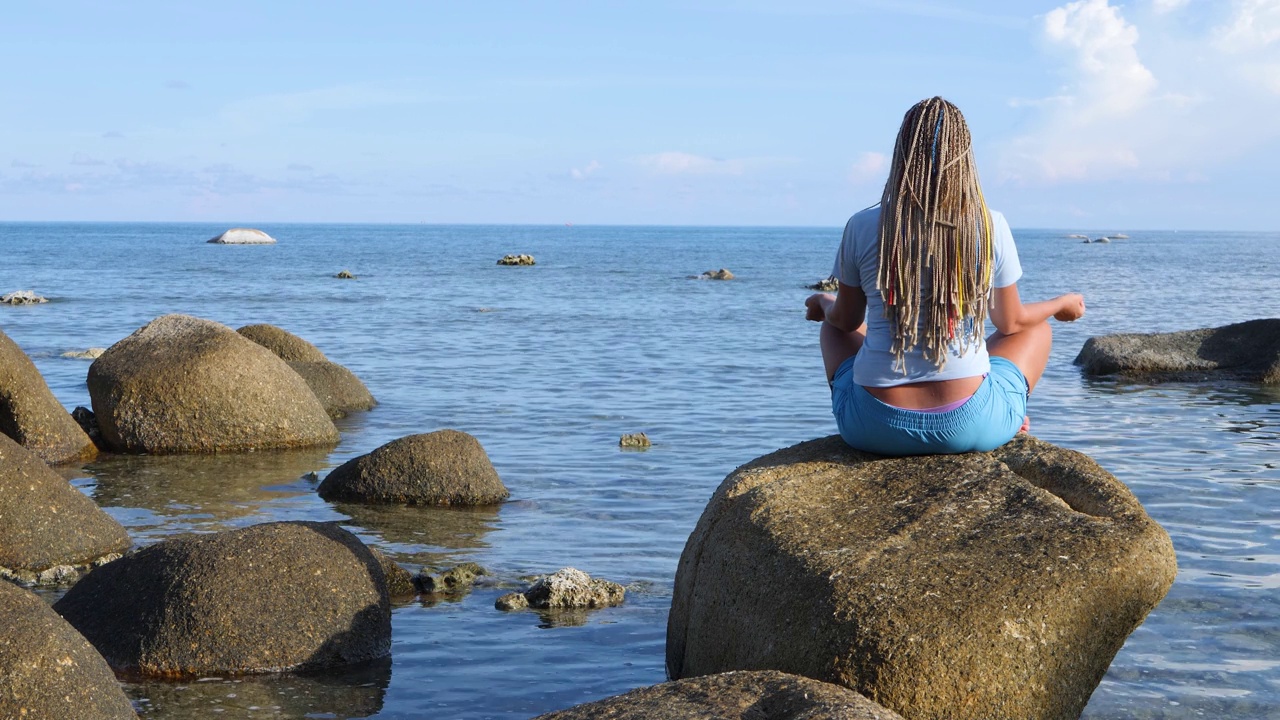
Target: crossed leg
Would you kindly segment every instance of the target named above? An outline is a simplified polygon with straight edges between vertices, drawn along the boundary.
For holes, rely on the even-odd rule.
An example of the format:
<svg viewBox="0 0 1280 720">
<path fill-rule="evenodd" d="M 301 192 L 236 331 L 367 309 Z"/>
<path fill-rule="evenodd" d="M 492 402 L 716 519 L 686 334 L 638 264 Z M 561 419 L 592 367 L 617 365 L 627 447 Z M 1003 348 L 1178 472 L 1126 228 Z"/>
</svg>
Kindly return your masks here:
<svg viewBox="0 0 1280 720">
<path fill-rule="evenodd" d="M 990 355 L 1002 357 L 1008 360 L 1018 367 L 1027 380 L 1029 393 L 1036 386 L 1045 370 L 1052 344 L 1052 330 L 1047 320 L 1014 334 L 1006 335 L 998 331 L 987 337 L 987 348 Z M 1027 432 L 1029 428 L 1029 417 L 1025 417 L 1021 432 Z"/>
</svg>

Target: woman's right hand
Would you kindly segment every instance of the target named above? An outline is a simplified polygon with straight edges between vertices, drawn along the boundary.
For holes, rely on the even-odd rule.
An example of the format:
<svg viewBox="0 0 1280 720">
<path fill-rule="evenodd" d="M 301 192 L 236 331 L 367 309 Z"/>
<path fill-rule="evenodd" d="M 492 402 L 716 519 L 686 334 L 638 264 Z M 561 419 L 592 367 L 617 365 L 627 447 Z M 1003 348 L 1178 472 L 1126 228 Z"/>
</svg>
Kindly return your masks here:
<svg viewBox="0 0 1280 720">
<path fill-rule="evenodd" d="M 806 315 L 806 320 L 820 322 L 826 320 L 826 309 L 835 303 L 836 296 L 829 293 L 816 293 L 805 299 Z"/>
<path fill-rule="evenodd" d="M 1083 296 L 1078 293 L 1068 293 L 1057 298 L 1061 308 L 1052 315 L 1057 321 L 1069 322 L 1077 320 L 1085 314 L 1085 304 Z"/>
</svg>

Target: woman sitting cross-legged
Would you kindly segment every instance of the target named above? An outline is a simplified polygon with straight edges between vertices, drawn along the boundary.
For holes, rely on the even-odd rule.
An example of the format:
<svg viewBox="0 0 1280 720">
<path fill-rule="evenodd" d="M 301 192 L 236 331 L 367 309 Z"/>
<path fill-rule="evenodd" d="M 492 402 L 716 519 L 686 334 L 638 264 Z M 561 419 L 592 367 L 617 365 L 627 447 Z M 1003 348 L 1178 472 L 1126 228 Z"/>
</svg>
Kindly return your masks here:
<svg viewBox="0 0 1280 720">
<path fill-rule="evenodd" d="M 833 273 L 839 282 L 838 294 L 817 293 L 806 300 L 806 318 L 821 322 L 821 347 L 839 433 L 851 447 L 884 455 L 911 455 L 987 451 L 1002 445 L 1027 426 L 1026 404 L 1047 363 L 1053 336 L 1047 320 L 1074 321 L 1085 314 L 1084 297 L 1073 292 L 1045 301 L 1022 304 L 1016 284 L 1022 272 L 1010 228 L 1002 215 L 986 207 L 973 160 L 970 133 L 959 109 L 937 96 L 916 104 L 906 114 L 897 137 L 890 175 L 879 204 L 855 214 L 846 225 Z M 984 339 L 988 314 L 997 331 Z"/>
</svg>

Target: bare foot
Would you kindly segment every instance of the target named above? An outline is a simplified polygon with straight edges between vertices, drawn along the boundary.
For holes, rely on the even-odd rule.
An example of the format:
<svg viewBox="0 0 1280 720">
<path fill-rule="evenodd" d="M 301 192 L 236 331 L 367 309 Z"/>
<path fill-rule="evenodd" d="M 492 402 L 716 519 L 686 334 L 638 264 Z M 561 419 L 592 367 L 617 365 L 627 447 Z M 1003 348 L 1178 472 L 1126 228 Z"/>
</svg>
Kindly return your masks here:
<svg viewBox="0 0 1280 720">
<path fill-rule="evenodd" d="M 1030 420 L 1029 416 L 1024 416 L 1024 420 L 1021 426 L 1018 431 L 1018 433 L 1029 433 L 1030 425 Z"/>
</svg>

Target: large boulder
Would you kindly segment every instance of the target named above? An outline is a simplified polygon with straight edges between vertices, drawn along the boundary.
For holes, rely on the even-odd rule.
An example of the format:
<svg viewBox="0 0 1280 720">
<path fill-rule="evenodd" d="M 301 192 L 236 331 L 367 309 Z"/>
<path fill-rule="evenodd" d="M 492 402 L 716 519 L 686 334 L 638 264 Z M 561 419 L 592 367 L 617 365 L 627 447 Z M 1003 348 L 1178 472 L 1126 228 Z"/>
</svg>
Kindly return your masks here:
<svg viewBox="0 0 1280 720">
<path fill-rule="evenodd" d="M 9 583 L 0 582 L 0 718 L 77 718 L 97 720 L 134 719 L 136 715 L 109 666 L 91 645 L 39 597 Z"/>
<path fill-rule="evenodd" d="M 317 490 L 325 500 L 420 505 L 490 505 L 504 501 L 510 495 L 477 439 L 464 432 L 447 429 L 434 432 L 409 436 L 392 441 L 367 454 L 352 459 L 330 472 Z"/>
<path fill-rule="evenodd" d="M 132 542 L 123 527 L 38 458 L 5 436 L 0 435 L 0 575 L 14 578 L 25 583 L 56 582 L 73 569 L 82 569 L 126 550 Z"/>
<path fill-rule="evenodd" d="M 158 318 L 107 349 L 89 368 L 88 385 L 93 407 L 104 440 L 122 452 L 169 453 L 199 453 L 335 445 L 339 435 L 325 409 L 301 377 L 273 353 L 219 323 L 183 315 L 168 315 Z"/>
<path fill-rule="evenodd" d="M 758 459 L 734 471 L 716 491 L 685 547 L 678 566 L 667 637 L 667 667 L 673 679 L 740 669 L 769 668 L 844 685 L 913 720 L 1077 718 L 1125 639 L 1165 595 L 1176 574 L 1175 554 L 1167 533 L 1149 517 L 1127 487 L 1085 456 L 1023 435 L 991 453 L 885 458 L 852 450 L 837 436 L 801 444 Z"/>
<path fill-rule="evenodd" d="M 266 323 L 241 327 L 237 332 L 271 351 L 283 360 L 305 380 L 331 417 L 341 417 L 352 411 L 368 410 L 376 405 L 376 401 L 365 385 L 347 368 L 331 361 L 317 348 L 309 342 L 278 327 Z"/>
<path fill-rule="evenodd" d="M 208 674 L 268 672 L 349 664 L 386 656 L 390 648 L 390 606 L 385 578 L 378 560 L 354 535 L 332 523 L 278 522 L 209 534 L 182 536 L 155 544 L 97 569 L 71 588 L 53 608 L 78 629 L 116 669 L 154 676 L 185 677 Z"/>
<path fill-rule="evenodd" d="M 1280 384 L 1280 318 L 1255 320 L 1214 328 L 1165 333 L 1137 334 L 1118 334 L 1089 338 L 1074 361 L 1089 376 L 1115 375 L 1156 380 L 1191 381 L 1218 378 L 1276 384 Z"/>
<path fill-rule="evenodd" d="M 246 245 L 273 244 L 277 241 L 266 233 L 260 230 L 248 228 L 231 228 L 206 242 L 216 244 L 233 244 Z"/>
<path fill-rule="evenodd" d="M 93 443 L 67 411 L 57 400 L 28 356 L 4 333 L 0 331 L 0 432 L 15 440 L 47 462 L 53 463 L 70 462 L 92 458 L 98 452 Z"/>
<path fill-rule="evenodd" d="M 706 718 L 750 720 L 902 720 L 901 716 L 846 688 L 776 671 L 738 671 L 675 681 L 638 689 L 602 700 L 539 716 L 535 720 L 701 720 Z"/>
</svg>

